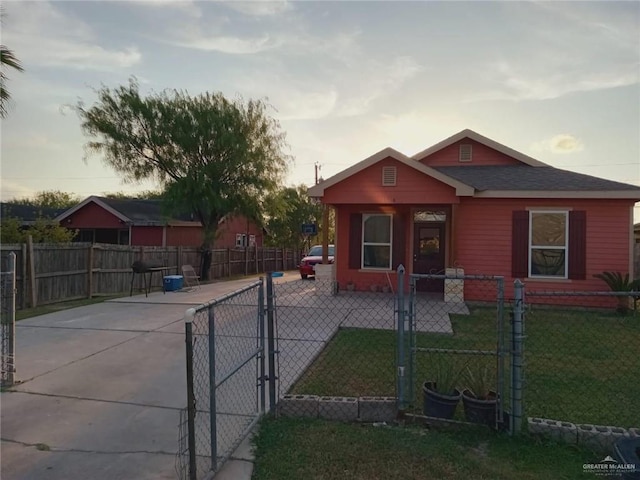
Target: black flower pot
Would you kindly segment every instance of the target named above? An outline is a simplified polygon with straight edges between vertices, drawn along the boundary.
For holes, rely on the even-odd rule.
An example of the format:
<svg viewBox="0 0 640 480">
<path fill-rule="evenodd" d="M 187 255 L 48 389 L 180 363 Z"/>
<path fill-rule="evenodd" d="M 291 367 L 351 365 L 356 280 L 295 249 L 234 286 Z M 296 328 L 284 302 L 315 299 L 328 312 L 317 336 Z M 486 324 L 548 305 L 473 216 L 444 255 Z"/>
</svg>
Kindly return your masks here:
<svg viewBox="0 0 640 480">
<path fill-rule="evenodd" d="M 495 428 L 496 424 L 496 412 L 497 404 L 495 392 L 490 392 L 488 399 L 477 399 L 468 390 L 464 390 L 462 396 L 465 418 L 469 422 L 486 425 Z"/>
<path fill-rule="evenodd" d="M 452 419 L 455 413 L 455 411 L 461 397 L 461 393 L 456 389 L 454 395 L 446 395 L 436 391 L 436 384 L 433 382 L 425 382 L 423 385 L 424 400 L 423 409 L 423 413 L 427 416 L 448 419 Z"/>
</svg>

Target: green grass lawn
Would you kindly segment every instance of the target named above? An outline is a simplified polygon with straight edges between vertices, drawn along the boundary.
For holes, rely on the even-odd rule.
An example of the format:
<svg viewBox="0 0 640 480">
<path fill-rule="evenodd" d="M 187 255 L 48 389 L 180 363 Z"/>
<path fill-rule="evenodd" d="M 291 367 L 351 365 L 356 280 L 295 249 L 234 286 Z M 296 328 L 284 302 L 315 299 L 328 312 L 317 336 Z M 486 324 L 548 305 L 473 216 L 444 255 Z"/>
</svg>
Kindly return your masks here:
<svg viewBox="0 0 640 480">
<path fill-rule="evenodd" d="M 495 434 L 484 430 L 466 430 L 462 432 L 448 432 L 426 429 L 422 427 L 375 427 L 371 425 L 333 423 L 320 420 L 275 419 L 269 417 L 264 419 L 254 440 L 256 448 L 253 480 L 344 480 L 384 480 L 435 479 L 439 480 L 470 479 L 512 480 L 579 479 L 594 478 L 592 473 L 583 473 L 582 464 L 599 462 L 602 457 L 575 447 Z"/>
<path fill-rule="evenodd" d="M 527 313 L 525 328 L 524 408 L 526 415 L 574 422 L 627 427 L 637 426 L 640 415 L 640 318 L 605 312 L 537 308 Z M 353 396 L 368 395 L 395 395 L 395 371 L 396 343 L 395 332 L 381 330 L 341 329 L 317 359 L 292 388 L 292 393 Z M 471 315 L 451 315 L 454 335 L 419 333 L 416 340 L 418 346 L 437 348 L 493 350 L 496 344 L 495 309 L 478 307 L 472 310 Z M 457 362 L 458 367 L 486 362 L 493 367 L 494 357 L 426 353 L 416 352 L 417 369 L 414 406 L 419 411 L 422 400 L 422 383 L 428 378 L 434 355 L 446 355 L 447 359 Z"/>
</svg>

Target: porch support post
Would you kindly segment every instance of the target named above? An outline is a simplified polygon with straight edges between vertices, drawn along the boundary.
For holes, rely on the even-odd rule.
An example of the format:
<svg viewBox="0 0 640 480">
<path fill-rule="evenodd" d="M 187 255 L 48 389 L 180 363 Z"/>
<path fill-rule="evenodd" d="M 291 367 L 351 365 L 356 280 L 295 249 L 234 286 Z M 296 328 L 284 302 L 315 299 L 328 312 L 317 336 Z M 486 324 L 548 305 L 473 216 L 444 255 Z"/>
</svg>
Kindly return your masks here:
<svg viewBox="0 0 640 480">
<path fill-rule="evenodd" d="M 457 218 L 458 204 L 452 204 L 451 207 L 450 223 L 449 246 L 447 262 L 447 266 L 453 267 L 456 257 L 455 243 L 456 233 Z"/>
<path fill-rule="evenodd" d="M 322 264 L 328 264 L 329 233 L 329 208 L 330 208 L 327 204 L 323 204 L 323 211 L 322 230 L 323 228 L 322 237 Z"/>
</svg>

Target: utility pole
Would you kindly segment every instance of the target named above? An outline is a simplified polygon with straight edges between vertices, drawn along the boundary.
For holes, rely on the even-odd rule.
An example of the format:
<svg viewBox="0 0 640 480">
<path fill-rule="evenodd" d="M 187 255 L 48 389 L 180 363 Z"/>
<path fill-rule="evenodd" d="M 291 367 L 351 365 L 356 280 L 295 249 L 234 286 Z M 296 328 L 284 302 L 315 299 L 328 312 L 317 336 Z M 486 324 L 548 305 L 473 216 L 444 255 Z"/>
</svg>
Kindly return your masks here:
<svg viewBox="0 0 640 480">
<path fill-rule="evenodd" d="M 315 184 L 316 186 L 319 182 L 319 179 L 318 174 L 320 169 L 321 171 L 321 167 L 318 162 L 315 162 L 314 166 L 315 168 Z"/>
</svg>

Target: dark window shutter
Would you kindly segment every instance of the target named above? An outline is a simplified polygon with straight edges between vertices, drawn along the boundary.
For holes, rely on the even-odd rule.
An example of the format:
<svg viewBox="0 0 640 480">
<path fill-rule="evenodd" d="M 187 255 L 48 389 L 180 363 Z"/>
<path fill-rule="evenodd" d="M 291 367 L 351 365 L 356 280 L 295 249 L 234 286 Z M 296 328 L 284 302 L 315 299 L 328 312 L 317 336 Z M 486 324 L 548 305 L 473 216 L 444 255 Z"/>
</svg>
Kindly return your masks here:
<svg viewBox="0 0 640 480">
<path fill-rule="evenodd" d="M 362 230 L 362 214 L 358 213 L 353 213 L 350 215 L 349 232 L 349 269 L 360 269 L 361 267 Z"/>
<path fill-rule="evenodd" d="M 528 270 L 529 254 L 528 250 L 529 238 L 529 211 L 513 211 L 512 218 L 512 278 L 526 278 L 528 275 Z"/>
<path fill-rule="evenodd" d="M 571 279 L 582 280 L 586 279 L 586 211 L 569 211 L 569 218 L 568 259 L 568 277 Z"/>
<path fill-rule="evenodd" d="M 404 264 L 406 247 L 405 242 L 405 215 L 395 214 L 393 217 L 393 239 L 392 266 L 395 271 L 400 264 Z"/>
</svg>

